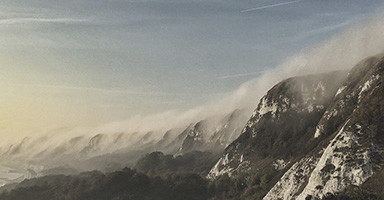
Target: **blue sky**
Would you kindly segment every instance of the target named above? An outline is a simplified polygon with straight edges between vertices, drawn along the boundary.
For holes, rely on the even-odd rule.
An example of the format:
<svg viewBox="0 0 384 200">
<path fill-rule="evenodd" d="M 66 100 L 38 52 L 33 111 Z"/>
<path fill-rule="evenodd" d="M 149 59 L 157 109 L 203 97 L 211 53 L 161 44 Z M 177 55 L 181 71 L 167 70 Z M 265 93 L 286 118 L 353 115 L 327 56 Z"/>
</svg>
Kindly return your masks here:
<svg viewBox="0 0 384 200">
<path fill-rule="evenodd" d="M 352 26 L 376 11 L 383 4 L 378 0 L 300 0 L 296 1 L 270 0 L 118 0 L 5 0 L 0 3 L 0 86 L 3 96 L 0 100 L 0 130 L 5 133 L 32 131 L 40 131 L 41 127 L 54 128 L 54 127 L 88 125 L 126 119 L 138 114 L 147 114 L 160 112 L 171 109 L 183 110 L 197 106 L 231 92 L 244 82 L 256 77 L 266 70 L 274 67 L 290 56 Z"/>
</svg>

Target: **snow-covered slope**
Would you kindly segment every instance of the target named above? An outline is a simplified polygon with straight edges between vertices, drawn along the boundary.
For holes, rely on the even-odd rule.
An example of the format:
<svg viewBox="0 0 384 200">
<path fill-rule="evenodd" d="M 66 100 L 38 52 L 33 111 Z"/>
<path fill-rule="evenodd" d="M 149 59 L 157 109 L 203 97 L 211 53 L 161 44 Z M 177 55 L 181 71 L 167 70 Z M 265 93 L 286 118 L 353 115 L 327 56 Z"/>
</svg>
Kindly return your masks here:
<svg viewBox="0 0 384 200">
<path fill-rule="evenodd" d="M 279 172 L 283 172 L 279 180 L 269 190 L 263 199 L 320 199 L 332 194 L 340 192 L 352 185 L 359 186 L 383 166 L 384 150 L 384 58 L 382 54 L 363 60 L 358 64 L 343 78 L 343 72 L 337 72 L 326 74 L 294 78 L 283 81 L 275 86 L 261 100 L 257 108 L 238 139 L 233 142 L 225 151 L 222 157 L 212 169 L 207 177 L 212 178 L 228 173 L 231 177 L 236 178 L 238 174 L 251 174 L 266 167 L 273 167 Z"/>
<path fill-rule="evenodd" d="M 257 108 L 243 130 L 239 138 L 229 145 L 219 162 L 210 172 L 209 177 L 213 178 L 226 172 L 233 174 L 240 170 L 264 167 L 266 165 L 273 165 L 277 163 L 284 163 L 283 167 L 277 168 L 284 168 L 299 155 L 301 155 L 308 148 L 307 141 L 311 139 L 315 130 L 315 126 L 325 111 L 329 104 L 346 72 L 334 72 L 326 74 L 312 75 L 287 79 L 274 86 L 261 100 Z"/>
</svg>

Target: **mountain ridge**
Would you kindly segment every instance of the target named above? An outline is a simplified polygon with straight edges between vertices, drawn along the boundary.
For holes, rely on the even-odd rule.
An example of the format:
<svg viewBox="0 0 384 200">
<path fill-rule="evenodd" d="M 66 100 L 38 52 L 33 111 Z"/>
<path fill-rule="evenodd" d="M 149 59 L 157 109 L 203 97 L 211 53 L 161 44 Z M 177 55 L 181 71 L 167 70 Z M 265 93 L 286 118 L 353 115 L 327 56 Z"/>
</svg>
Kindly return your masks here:
<svg viewBox="0 0 384 200">
<path fill-rule="evenodd" d="M 383 106 L 383 74 L 384 58 L 382 54 L 366 59 L 357 64 L 349 73 L 345 80 L 335 85 L 336 89 L 332 88 L 326 98 L 328 103 L 315 106 L 304 101 L 303 108 L 298 114 L 303 116 L 296 116 L 294 123 L 283 124 L 279 123 L 279 116 L 289 121 L 289 117 L 285 117 L 282 112 L 289 112 L 292 107 L 286 105 L 292 98 L 287 100 L 275 95 L 274 92 L 291 80 L 289 79 L 281 82 L 271 89 L 261 100 L 257 108 L 238 139 L 233 142 L 225 151 L 222 157 L 212 169 L 208 177 L 212 179 L 218 176 L 225 174 L 235 177 L 239 174 L 246 174 L 268 167 L 275 167 L 276 170 L 284 172 L 280 179 L 269 188 L 264 199 L 321 199 L 330 194 L 341 192 L 351 185 L 361 186 L 383 163 L 384 144 L 382 140 L 384 131 Z M 310 114 L 310 110 L 317 112 L 314 108 L 322 112 Z M 304 120 L 312 118 L 309 123 Z M 312 88 L 315 92 L 318 85 Z M 287 133 L 291 137 L 284 138 Z M 293 137 L 296 141 L 289 141 Z M 301 90 L 303 94 L 308 92 Z M 296 133 L 301 137 L 295 137 Z M 292 128 L 297 130 L 292 132 Z M 363 137 L 363 132 L 367 132 Z M 280 130 L 275 131 L 276 127 Z"/>
<path fill-rule="evenodd" d="M 72 152 L 82 152 L 81 156 L 96 155 L 78 165 L 102 165 L 108 163 L 115 165 L 111 172 L 133 159 L 139 160 L 136 164 L 137 169 L 149 174 L 165 176 L 162 185 L 171 188 L 179 183 L 174 174 L 186 172 L 200 174 L 189 180 L 185 184 L 195 181 L 204 185 L 199 190 L 204 192 L 201 199 L 279 199 L 283 200 L 296 199 L 300 200 L 331 199 L 339 195 L 356 196 L 362 199 L 370 195 L 374 199 L 384 198 L 384 192 L 380 192 L 380 186 L 373 187 L 366 193 L 368 185 L 379 183 L 383 173 L 384 159 L 384 55 L 380 54 L 363 60 L 349 71 L 336 71 L 288 78 L 276 84 L 260 100 L 251 117 L 246 121 L 246 112 L 236 110 L 223 116 L 209 118 L 194 122 L 185 127 L 168 130 L 155 139 L 156 132 L 146 132 L 136 139 L 134 134 L 115 133 L 113 138 L 105 134 L 96 134 L 89 138 L 79 137 L 70 138 L 67 145 L 71 144 L 79 149 Z M 22 151 L 35 144 L 33 140 L 27 139 L 3 152 L 2 158 L 23 157 Z M 47 148 L 32 155 L 60 155 L 56 159 L 69 157 L 73 154 L 61 154 L 67 150 L 55 147 L 53 153 Z M 31 175 L 27 178 L 38 176 L 44 172 L 36 159 L 27 169 Z M 52 168 L 61 173 L 75 171 L 69 168 Z M 97 153 L 109 148 L 115 150 L 108 154 L 98 155 Z M 123 143 L 128 140 L 132 144 L 137 144 L 141 148 L 136 149 Z M 27 181 L 28 185 L 40 182 L 39 178 Z M 125 173 L 132 174 L 128 169 L 111 174 Z M 119 145 L 113 147 L 106 146 L 114 141 Z M 104 188 L 97 188 L 95 192 L 102 192 Z M 85 145 L 79 145 L 81 141 L 86 141 Z M 76 176 L 71 176 L 68 180 L 76 179 Z M 23 188 L 16 191 L 23 194 Z M 144 179 L 153 181 L 152 177 Z M 120 194 L 109 194 L 116 197 Z M 200 150 L 208 152 L 194 152 Z M 244 127 L 240 125 L 244 121 Z"/>
</svg>

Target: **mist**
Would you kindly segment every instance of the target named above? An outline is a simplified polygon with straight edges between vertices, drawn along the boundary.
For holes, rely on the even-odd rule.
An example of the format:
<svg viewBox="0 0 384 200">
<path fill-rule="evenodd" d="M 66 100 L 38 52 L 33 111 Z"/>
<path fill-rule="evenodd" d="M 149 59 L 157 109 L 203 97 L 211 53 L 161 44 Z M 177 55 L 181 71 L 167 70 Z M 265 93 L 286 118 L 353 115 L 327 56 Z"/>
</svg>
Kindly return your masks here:
<svg viewBox="0 0 384 200">
<path fill-rule="evenodd" d="M 170 111 L 163 113 L 147 116 L 137 116 L 127 121 L 117 122 L 103 126 L 103 130 L 109 131 L 116 130 L 122 131 L 127 130 L 131 131 L 147 132 L 151 130 L 156 130 L 165 131 L 178 126 L 184 126 L 197 121 L 217 115 L 222 115 L 231 112 L 236 109 L 248 109 L 250 113 L 255 109 L 260 99 L 272 86 L 281 81 L 290 77 L 341 70 L 348 70 L 355 66 L 358 62 L 368 57 L 384 52 L 384 38 L 382 34 L 384 31 L 384 22 L 381 20 L 384 14 L 377 14 L 342 33 L 336 34 L 331 38 L 311 48 L 304 49 L 298 54 L 286 60 L 281 64 L 272 69 L 265 71 L 258 77 L 242 84 L 239 88 L 221 99 L 214 99 L 206 104 L 184 112 L 176 111 Z"/>
</svg>

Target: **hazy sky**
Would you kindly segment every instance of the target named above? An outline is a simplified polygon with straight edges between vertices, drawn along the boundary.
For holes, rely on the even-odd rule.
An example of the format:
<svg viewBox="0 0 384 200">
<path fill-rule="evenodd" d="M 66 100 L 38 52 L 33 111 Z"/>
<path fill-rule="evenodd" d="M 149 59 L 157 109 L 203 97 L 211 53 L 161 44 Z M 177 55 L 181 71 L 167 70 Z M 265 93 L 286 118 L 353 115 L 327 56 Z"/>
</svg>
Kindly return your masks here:
<svg viewBox="0 0 384 200">
<path fill-rule="evenodd" d="M 134 115 L 155 113 L 171 109 L 187 109 L 224 95 L 236 89 L 241 83 L 256 77 L 266 69 L 272 68 L 288 57 L 327 38 L 336 33 L 346 29 L 377 10 L 381 5 L 382 0 L 300 0 L 294 1 L 272 0 L 66 0 L 3 0 L 0 4 L 0 136 L 14 137 L 64 126 L 74 126 L 91 125 L 129 118 Z"/>
</svg>

